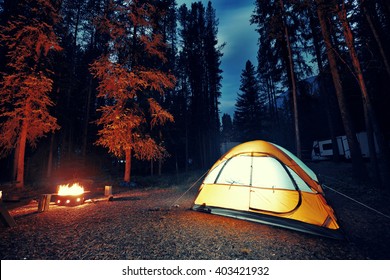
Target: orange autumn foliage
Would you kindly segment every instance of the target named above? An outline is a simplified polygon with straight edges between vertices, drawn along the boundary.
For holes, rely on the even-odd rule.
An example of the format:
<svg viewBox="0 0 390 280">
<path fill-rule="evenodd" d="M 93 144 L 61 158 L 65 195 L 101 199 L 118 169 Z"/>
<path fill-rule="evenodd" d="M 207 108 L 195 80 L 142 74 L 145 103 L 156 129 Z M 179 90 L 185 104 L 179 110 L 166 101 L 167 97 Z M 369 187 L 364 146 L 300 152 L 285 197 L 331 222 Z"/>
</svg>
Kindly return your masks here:
<svg viewBox="0 0 390 280">
<path fill-rule="evenodd" d="M 98 97 L 104 99 L 105 104 L 98 109 L 101 115 L 97 122 L 100 127 L 96 144 L 104 147 L 118 158 L 125 157 L 126 163 L 124 181 L 130 181 L 131 155 L 144 160 L 154 160 L 166 157 L 167 153 L 164 147 L 152 138 L 147 128 L 152 128 L 158 125 L 163 125 L 167 122 L 173 122 L 173 116 L 161 106 L 153 95 L 163 96 L 165 90 L 175 87 L 175 76 L 161 70 L 159 66 L 166 61 L 164 50 L 165 46 L 162 35 L 153 32 L 152 13 L 157 12 L 151 4 L 143 4 L 139 1 L 133 1 L 118 8 L 113 13 L 122 17 L 107 19 L 111 28 L 102 30 L 109 33 L 110 40 L 108 53 L 102 56 L 92 63 L 90 69 L 99 82 L 98 91 Z M 126 23 L 120 20 L 125 17 Z"/>
<path fill-rule="evenodd" d="M 47 67 L 47 63 L 49 52 L 61 50 L 53 26 L 58 20 L 56 10 L 49 1 L 27 1 L 22 3 L 25 9 L 29 10 L 33 16 L 28 18 L 23 15 L 15 16 L 5 27 L 0 29 L 0 41 L 7 47 L 7 64 L 6 72 L 0 81 L 0 156 L 6 156 L 15 148 L 17 166 L 16 179 L 18 188 L 24 185 L 24 156 L 27 143 L 34 146 L 39 138 L 50 132 L 59 128 L 56 118 L 50 115 L 49 108 L 54 105 L 49 96 L 53 82 L 50 76 L 51 72 Z"/>
</svg>

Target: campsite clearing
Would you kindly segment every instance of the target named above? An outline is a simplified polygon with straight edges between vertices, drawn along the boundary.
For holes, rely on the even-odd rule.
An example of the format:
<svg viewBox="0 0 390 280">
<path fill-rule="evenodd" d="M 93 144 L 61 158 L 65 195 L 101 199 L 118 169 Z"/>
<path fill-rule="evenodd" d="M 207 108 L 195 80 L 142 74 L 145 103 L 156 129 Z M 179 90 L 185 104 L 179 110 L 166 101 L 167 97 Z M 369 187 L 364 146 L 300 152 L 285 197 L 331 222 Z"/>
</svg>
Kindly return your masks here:
<svg viewBox="0 0 390 280">
<path fill-rule="evenodd" d="M 9 210 L 16 222 L 16 226 L 9 228 L 0 227 L 0 259 L 73 259 L 77 260 L 96 259 L 181 259 L 272 259 L 316 260 L 365 259 L 390 259 L 390 220 L 332 191 L 325 189 L 327 201 L 331 204 L 348 239 L 341 241 L 251 222 L 189 210 L 196 196 L 198 185 L 185 193 L 192 184 L 203 172 L 190 174 L 178 184 L 163 188 L 158 188 L 157 182 L 169 181 L 169 177 L 159 178 L 150 181 L 150 185 L 134 189 L 113 187 L 114 200 L 110 201 L 106 199 L 90 201 L 76 207 L 51 206 L 49 211 L 38 213 L 36 200 L 25 206 Z M 346 192 L 354 198 L 367 204 L 381 212 L 390 215 L 389 194 L 381 193 L 370 187 L 365 188 L 352 182 L 345 174 L 350 174 L 350 165 L 346 163 L 321 162 L 309 165 L 326 184 L 340 191 Z M 180 200 L 176 201 L 182 194 L 186 193 Z"/>
</svg>

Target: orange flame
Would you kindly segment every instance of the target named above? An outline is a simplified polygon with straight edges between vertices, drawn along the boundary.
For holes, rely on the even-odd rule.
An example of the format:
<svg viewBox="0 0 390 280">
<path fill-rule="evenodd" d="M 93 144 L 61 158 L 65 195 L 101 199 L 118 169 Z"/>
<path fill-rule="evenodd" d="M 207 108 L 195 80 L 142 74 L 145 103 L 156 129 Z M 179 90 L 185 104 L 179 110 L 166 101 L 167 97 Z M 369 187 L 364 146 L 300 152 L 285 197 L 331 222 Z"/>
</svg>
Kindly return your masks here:
<svg viewBox="0 0 390 280">
<path fill-rule="evenodd" d="M 69 184 L 63 185 L 59 185 L 58 188 L 58 195 L 63 196 L 72 195 L 76 196 L 84 193 L 84 188 L 77 183 L 72 184 L 74 185 L 69 186 Z"/>
</svg>

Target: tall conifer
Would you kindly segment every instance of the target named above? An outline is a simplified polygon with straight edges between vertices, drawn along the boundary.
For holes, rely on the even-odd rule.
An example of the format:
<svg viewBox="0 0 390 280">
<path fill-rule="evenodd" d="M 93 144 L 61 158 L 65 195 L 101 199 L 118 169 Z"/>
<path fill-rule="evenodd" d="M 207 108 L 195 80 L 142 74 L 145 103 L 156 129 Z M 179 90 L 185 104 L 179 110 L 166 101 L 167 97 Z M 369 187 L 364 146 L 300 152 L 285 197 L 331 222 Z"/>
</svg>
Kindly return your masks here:
<svg viewBox="0 0 390 280">
<path fill-rule="evenodd" d="M 241 141 L 246 141 L 260 139 L 262 134 L 262 105 L 260 101 L 258 79 L 257 81 L 255 69 L 252 63 L 248 60 L 246 63 L 245 68 L 242 72 L 241 77 L 241 83 L 240 88 L 241 94 L 238 94 L 235 106 L 234 119 L 234 127 L 237 138 Z"/>
<path fill-rule="evenodd" d="M 6 72 L 0 82 L 0 117 L 2 121 L 0 125 L 0 156 L 3 156 L 15 148 L 16 186 L 21 188 L 24 184 L 24 164 L 26 147 L 28 143 L 34 146 L 40 137 L 59 128 L 54 117 L 49 113 L 49 107 L 54 105 L 49 96 L 51 92 L 53 83 L 50 68 L 50 54 L 54 51 L 61 51 L 53 26 L 59 21 L 57 10 L 50 1 L 43 1 L 25 0 L 19 2 L 18 11 L 19 13 L 12 18 L 5 27 L 1 28 L 0 39 L 7 47 L 8 62 L 6 66 Z"/>
<path fill-rule="evenodd" d="M 174 77 L 170 74 L 160 70 L 158 61 L 166 61 L 164 50 L 165 46 L 162 40 L 162 34 L 156 32 L 155 24 L 152 19 L 156 14 L 156 7 L 141 0 L 137 0 L 122 6 L 117 6 L 111 18 L 107 20 L 106 25 L 111 27 L 107 29 L 112 39 L 109 43 L 108 53 L 103 55 L 92 64 L 91 70 L 99 81 L 98 96 L 106 102 L 99 110 L 102 114 L 97 122 L 100 127 L 96 144 L 106 147 L 111 153 L 120 158 L 125 158 L 124 182 L 129 182 L 131 173 L 131 161 L 133 155 L 140 159 L 150 160 L 165 156 L 165 148 L 157 143 L 150 135 L 149 128 L 157 125 L 161 125 L 169 121 L 173 121 L 173 117 L 152 97 L 155 92 L 163 95 L 165 90 L 174 87 Z"/>
</svg>

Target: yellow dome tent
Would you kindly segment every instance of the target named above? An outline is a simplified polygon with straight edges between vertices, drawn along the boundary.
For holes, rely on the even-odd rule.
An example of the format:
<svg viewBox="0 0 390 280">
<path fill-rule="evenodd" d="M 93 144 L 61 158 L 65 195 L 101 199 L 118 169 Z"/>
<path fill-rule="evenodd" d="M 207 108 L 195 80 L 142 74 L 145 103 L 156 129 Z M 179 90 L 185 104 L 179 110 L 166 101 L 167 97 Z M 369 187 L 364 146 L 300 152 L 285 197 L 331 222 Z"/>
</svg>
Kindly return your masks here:
<svg viewBox="0 0 390 280">
<path fill-rule="evenodd" d="M 324 197 L 324 193 L 318 181 L 317 175 L 300 160 L 290 152 L 279 146 L 265 141 L 257 140 L 237 145 L 230 150 L 215 163 L 207 174 L 199 190 L 192 209 L 219 215 L 228 216 L 282 227 L 333 238 L 342 238 L 334 211 L 327 203 Z"/>
</svg>

